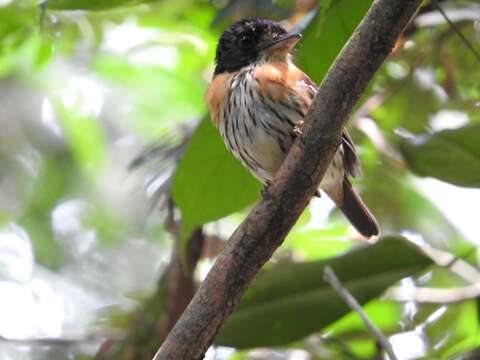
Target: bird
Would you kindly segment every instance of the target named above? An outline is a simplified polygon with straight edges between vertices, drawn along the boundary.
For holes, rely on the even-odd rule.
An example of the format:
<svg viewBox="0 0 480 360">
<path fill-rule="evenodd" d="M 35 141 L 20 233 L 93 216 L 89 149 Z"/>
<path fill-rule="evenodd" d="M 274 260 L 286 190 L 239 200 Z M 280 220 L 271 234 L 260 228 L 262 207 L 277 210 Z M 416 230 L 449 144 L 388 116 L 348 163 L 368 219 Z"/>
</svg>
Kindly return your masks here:
<svg viewBox="0 0 480 360">
<path fill-rule="evenodd" d="M 211 119 L 218 130 L 227 148 L 254 176 L 267 187 L 272 183 L 276 174 L 297 136 L 301 135 L 305 115 L 317 92 L 317 85 L 294 63 L 292 50 L 302 36 L 298 33 L 288 32 L 279 22 L 258 18 L 246 18 L 234 23 L 221 34 L 216 48 L 214 74 L 205 95 Z M 358 232 L 367 239 L 377 236 L 379 232 L 378 222 L 351 184 L 349 176 L 360 177 L 362 173 L 360 161 L 353 142 L 346 128 L 342 132 L 341 143 L 319 186 L 335 203 Z"/>
</svg>

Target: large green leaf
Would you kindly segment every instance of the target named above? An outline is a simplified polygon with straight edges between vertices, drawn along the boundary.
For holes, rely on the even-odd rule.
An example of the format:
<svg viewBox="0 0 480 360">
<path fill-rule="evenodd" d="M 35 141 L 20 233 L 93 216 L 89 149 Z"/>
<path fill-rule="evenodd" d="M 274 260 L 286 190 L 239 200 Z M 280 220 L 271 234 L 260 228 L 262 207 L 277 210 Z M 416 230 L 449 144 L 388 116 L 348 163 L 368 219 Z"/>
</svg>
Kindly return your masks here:
<svg viewBox="0 0 480 360">
<path fill-rule="evenodd" d="M 325 327 L 348 313 L 350 309 L 338 296 L 335 292 L 322 278 L 324 267 L 329 265 L 359 302 L 363 304 L 378 296 L 391 284 L 422 269 L 432 262 L 402 238 L 382 238 L 376 245 L 356 249 L 342 256 L 322 261 L 280 264 L 269 269 L 260 274 L 247 291 L 238 307 L 230 317 L 216 339 L 217 344 L 241 348 L 265 346 L 283 345 L 306 336 Z"/>
<path fill-rule="evenodd" d="M 226 149 L 217 131 L 208 119 L 204 119 L 200 124 L 192 136 L 174 174 L 172 191 L 174 200 L 181 210 L 182 216 L 182 239 L 186 238 L 191 231 L 198 226 L 216 220 L 241 209 L 253 203 L 260 193 L 260 183 L 255 180 Z"/>
<path fill-rule="evenodd" d="M 311 23 L 303 33 L 303 38 L 301 50 L 298 55 L 298 62 L 300 66 L 312 79 L 318 83 L 322 80 L 324 76 L 342 48 L 371 5 L 372 0 L 333 0 L 327 1 L 323 0 L 320 5 L 320 9 Z"/>
<path fill-rule="evenodd" d="M 430 176 L 456 185 L 468 187 L 480 187 L 480 147 L 477 145 L 480 138 L 480 124 L 475 124 L 452 130 L 446 130 L 431 134 L 406 138 L 401 142 L 401 150 L 410 168 L 416 173 L 422 176 Z"/>
</svg>

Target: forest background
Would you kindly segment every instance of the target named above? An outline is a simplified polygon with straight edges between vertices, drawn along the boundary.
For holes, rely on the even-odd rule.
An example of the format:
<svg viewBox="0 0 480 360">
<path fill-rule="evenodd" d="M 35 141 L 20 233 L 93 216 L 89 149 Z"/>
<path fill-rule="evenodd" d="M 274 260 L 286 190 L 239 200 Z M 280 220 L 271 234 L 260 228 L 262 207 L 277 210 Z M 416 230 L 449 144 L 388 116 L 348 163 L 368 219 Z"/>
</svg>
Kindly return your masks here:
<svg viewBox="0 0 480 360">
<path fill-rule="evenodd" d="M 296 62 L 318 84 L 372 3 L 368 0 L 227 1 L 49 0 L 40 5 L 34 0 L 0 0 L 0 359 L 150 359 L 208 271 L 227 238 L 259 198 L 261 186 L 227 152 L 209 120 L 202 96 L 211 77 L 216 42 L 221 31 L 234 20 L 253 15 L 278 20 L 304 33 L 295 53 Z M 321 278 L 328 264 L 362 305 L 368 317 L 390 341 L 398 359 L 478 359 L 479 335 L 478 297 L 480 293 L 479 247 L 480 161 L 480 3 L 460 1 L 426 1 L 372 82 L 353 114 L 349 125 L 363 162 L 364 178 L 354 183 L 380 221 L 383 236 L 375 246 L 361 246 L 357 235 L 326 197 L 314 199 L 280 249 L 251 286 L 207 353 L 207 359 L 381 359 L 384 351 L 358 317 Z"/>
</svg>

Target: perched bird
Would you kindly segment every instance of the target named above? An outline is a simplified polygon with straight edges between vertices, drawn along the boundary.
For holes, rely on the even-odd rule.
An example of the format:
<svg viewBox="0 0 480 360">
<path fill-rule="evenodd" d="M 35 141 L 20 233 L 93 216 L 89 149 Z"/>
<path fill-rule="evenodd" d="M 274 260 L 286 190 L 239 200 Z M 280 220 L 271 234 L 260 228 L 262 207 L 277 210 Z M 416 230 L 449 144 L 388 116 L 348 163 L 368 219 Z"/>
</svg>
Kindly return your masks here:
<svg viewBox="0 0 480 360">
<path fill-rule="evenodd" d="M 272 182 L 296 137 L 300 133 L 304 118 L 317 90 L 316 84 L 292 62 L 291 50 L 301 37 L 299 34 L 289 33 L 277 22 L 256 18 L 250 18 L 236 22 L 222 33 L 217 46 L 214 76 L 205 96 L 210 112 L 212 120 L 219 131 L 227 147 L 240 162 L 258 179 L 267 186 Z M 380 234 L 377 222 L 350 183 L 348 176 L 361 176 L 361 166 L 352 141 L 346 129 L 344 129 L 340 146 L 320 185 L 321 189 L 333 200 L 360 234 L 368 238 Z"/>
</svg>

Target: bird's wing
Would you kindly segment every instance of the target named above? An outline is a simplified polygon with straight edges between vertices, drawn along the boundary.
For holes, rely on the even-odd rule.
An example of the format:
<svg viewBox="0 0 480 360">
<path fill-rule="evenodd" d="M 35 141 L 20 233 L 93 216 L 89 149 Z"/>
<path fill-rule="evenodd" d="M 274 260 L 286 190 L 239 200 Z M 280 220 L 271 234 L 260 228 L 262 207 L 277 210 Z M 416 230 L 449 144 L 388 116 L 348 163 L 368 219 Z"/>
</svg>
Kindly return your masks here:
<svg viewBox="0 0 480 360">
<path fill-rule="evenodd" d="M 347 129 L 345 127 L 342 132 L 342 142 L 344 154 L 344 166 L 350 176 L 357 177 L 362 177 L 362 170 L 360 160 L 358 156 L 352 139 Z M 305 74 L 304 75 L 301 80 L 303 83 L 312 101 L 316 93 L 318 88 L 316 84 Z"/>
</svg>

